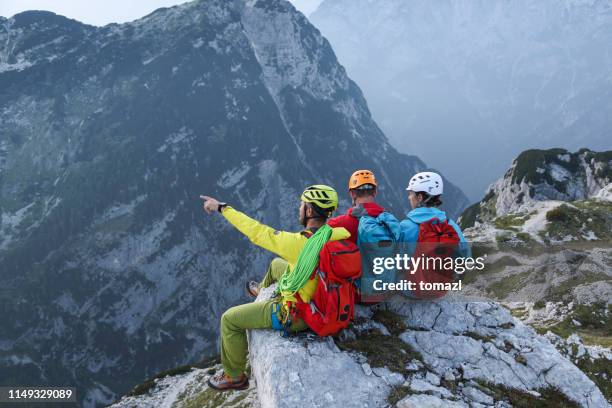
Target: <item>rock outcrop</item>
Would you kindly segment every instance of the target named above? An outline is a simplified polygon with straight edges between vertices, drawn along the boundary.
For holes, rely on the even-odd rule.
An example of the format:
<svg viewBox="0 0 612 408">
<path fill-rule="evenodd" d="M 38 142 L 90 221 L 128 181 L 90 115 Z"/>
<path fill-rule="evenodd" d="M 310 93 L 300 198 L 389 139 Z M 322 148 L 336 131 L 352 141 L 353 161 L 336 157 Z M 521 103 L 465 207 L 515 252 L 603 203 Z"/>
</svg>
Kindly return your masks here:
<svg viewBox="0 0 612 408">
<path fill-rule="evenodd" d="M 465 400 L 492 406 L 496 387 L 520 390 L 534 395 L 543 394 L 548 390 L 554 390 L 583 407 L 606 407 L 607 402 L 595 384 L 571 362 L 563 357 L 547 339 L 511 316 L 508 310 L 495 303 L 477 302 L 472 303 L 445 301 L 435 303 L 425 302 L 419 303 L 415 302 L 392 305 L 392 310 L 405 317 L 405 321 L 410 324 L 410 329 L 399 337 L 422 355 L 424 364 L 440 378 L 449 372 L 459 372 L 460 379 L 453 397 L 461 396 Z"/>
<path fill-rule="evenodd" d="M 536 150 L 526 151 L 519 155 L 505 175 L 493 184 L 483 199 L 466 210 L 459 220 L 467 240 L 471 242 L 476 252 L 487 254 L 486 269 L 466 277 L 468 293 L 484 295 L 494 299 L 515 302 L 557 302 L 587 304 L 599 302 L 609 303 L 612 295 L 612 177 L 610 171 L 611 152 L 595 152 L 584 149 L 576 153 L 569 153 L 559 148 L 544 151 Z"/>
<path fill-rule="evenodd" d="M 373 374 L 372 370 L 364 370 L 359 362 L 338 348 L 331 337 L 321 338 L 310 338 L 299 335 L 292 338 L 284 338 L 275 330 L 252 330 L 249 334 L 249 344 L 252 373 L 258 385 L 258 393 L 262 408 L 292 408 L 300 404 L 309 407 L 363 407 L 384 405 L 390 387 L 383 379 Z M 260 298 L 265 298 L 269 296 L 272 288 L 260 293 Z"/>
<path fill-rule="evenodd" d="M 462 227 L 468 227 L 513 213 L 525 212 L 533 209 L 535 203 L 547 201 L 574 201 L 592 198 L 606 198 L 609 194 L 609 186 L 612 181 L 612 151 L 596 152 L 586 149 L 573 153 L 563 149 L 550 149 L 548 150 L 528 150 L 521 153 L 514 161 L 503 177 L 491 185 L 482 200 L 466 209 L 461 218 Z"/>
<path fill-rule="evenodd" d="M 558 343 L 563 341 L 553 335 L 543 336 L 511 316 L 508 310 L 493 302 L 467 302 L 456 298 L 436 302 L 396 301 L 371 308 L 359 307 L 355 322 L 338 337 L 324 339 L 305 333 L 285 338 L 274 330 L 253 330 L 249 332 L 249 339 L 252 387 L 240 396 L 235 392 L 220 394 L 212 392 L 205 384 L 206 377 L 221 369 L 218 365 L 205 370 L 196 369 L 173 380 L 158 380 L 152 390 L 138 397 L 127 397 L 113 407 L 152 407 L 152 401 L 161 401 L 176 408 L 192 406 L 194 399 L 199 397 L 198 406 L 231 406 L 273 408 L 301 406 L 335 408 L 366 407 L 474 407 L 555 406 L 601 408 L 610 406 L 596 384 L 567 358 L 548 339 Z M 270 295 L 271 289 L 260 294 L 260 299 Z"/>
<path fill-rule="evenodd" d="M 113 408 L 216 408 L 260 408 L 256 386 L 252 383 L 246 391 L 220 393 L 208 387 L 207 380 L 220 369 L 220 365 L 212 365 L 206 368 L 194 368 L 180 374 L 161 376 L 137 387 L 129 395 L 112 405 Z"/>
<path fill-rule="evenodd" d="M 257 382 L 259 398 L 263 408 L 290 407 L 301 401 L 311 406 L 342 407 L 384 406 L 396 402 L 398 407 L 419 406 L 490 406 L 505 401 L 510 407 L 517 392 L 523 398 L 556 398 L 574 402 L 583 407 L 606 407 L 608 403 L 596 385 L 570 361 L 561 355 L 547 339 L 511 316 L 508 310 L 493 302 L 467 302 L 456 298 L 438 302 L 393 302 L 370 309 L 361 308 L 354 326 L 337 339 L 313 340 L 300 336 L 287 340 L 272 330 L 255 330 L 250 333 L 250 349 L 253 375 Z M 398 401 L 393 401 L 402 391 L 411 395 Z M 379 352 L 388 354 L 387 364 L 383 365 Z M 390 341 L 396 338 L 402 342 Z"/>
</svg>

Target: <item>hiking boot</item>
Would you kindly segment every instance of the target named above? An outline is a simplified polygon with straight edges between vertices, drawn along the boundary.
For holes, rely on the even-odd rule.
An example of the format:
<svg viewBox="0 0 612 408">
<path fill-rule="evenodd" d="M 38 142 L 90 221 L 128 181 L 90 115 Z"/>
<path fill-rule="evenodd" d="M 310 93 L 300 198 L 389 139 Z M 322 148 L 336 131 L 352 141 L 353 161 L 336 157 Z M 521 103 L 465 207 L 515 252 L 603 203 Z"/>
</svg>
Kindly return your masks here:
<svg viewBox="0 0 612 408">
<path fill-rule="evenodd" d="M 248 281 L 246 284 L 246 291 L 249 296 L 255 298 L 258 296 L 259 292 L 259 283 L 255 281 Z"/>
<path fill-rule="evenodd" d="M 247 376 L 243 372 L 238 378 L 233 378 L 228 376 L 223 372 L 214 376 L 210 377 L 208 381 L 208 385 L 212 388 L 219 391 L 232 390 L 243 390 L 249 388 L 249 381 Z"/>
</svg>

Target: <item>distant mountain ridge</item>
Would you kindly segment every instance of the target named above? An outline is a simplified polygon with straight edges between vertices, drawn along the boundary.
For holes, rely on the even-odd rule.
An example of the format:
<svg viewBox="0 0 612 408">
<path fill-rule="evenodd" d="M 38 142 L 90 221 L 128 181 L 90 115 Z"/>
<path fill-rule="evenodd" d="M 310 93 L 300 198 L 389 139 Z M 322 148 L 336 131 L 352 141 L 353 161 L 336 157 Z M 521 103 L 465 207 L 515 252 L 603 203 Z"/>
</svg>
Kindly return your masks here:
<svg viewBox="0 0 612 408">
<path fill-rule="evenodd" d="M 489 184 L 525 149 L 558 147 L 574 150 L 584 147 L 596 150 L 609 150 L 612 124 L 612 83 L 609 78 L 612 56 L 608 51 L 612 36 L 612 3 L 604 0 L 539 1 L 453 0 L 440 3 L 426 0 L 325 0 L 309 18 L 331 42 L 340 62 L 363 90 L 375 118 L 392 143 L 402 151 L 413 152 L 435 167 L 452 176 L 452 180 L 460 185 L 472 200 L 478 199 Z"/>
<path fill-rule="evenodd" d="M 505 175 L 490 186 L 484 198 L 466 209 L 462 216 L 464 226 L 472 226 L 475 221 L 489 221 L 496 217 L 500 217 L 514 212 L 527 211 L 534 202 L 550 200 L 565 201 L 585 200 L 596 196 L 612 182 L 612 151 L 596 152 L 585 148 L 573 153 L 563 149 L 551 149 L 547 150 L 528 150 L 523 152 L 515 159 Z"/>
<path fill-rule="evenodd" d="M 399 216 L 408 206 L 404 188 L 411 174 L 428 167 L 418 158 L 397 153 L 372 119 L 362 94 L 336 60 L 329 43 L 287 1 L 206 0 L 160 10 L 131 23 L 93 27 L 47 12 L 25 12 L 0 22 L 0 308 L 11 318 L 0 322 L 0 376 L 6 384 L 77 385 L 82 405 L 89 407 L 106 404 L 155 372 L 216 353 L 218 321 L 223 310 L 243 298 L 242 280 L 262 275 L 271 255 L 250 245 L 245 238 L 217 217 L 204 219 L 198 194 L 212 194 L 275 228 L 295 229 L 299 194 L 306 185 L 318 182 L 338 187 L 344 210 L 350 205 L 344 187 L 351 170 L 371 167 L 381 183 L 380 201 Z M 468 200 L 451 182 L 446 183 L 447 211 L 457 216 Z"/>
</svg>

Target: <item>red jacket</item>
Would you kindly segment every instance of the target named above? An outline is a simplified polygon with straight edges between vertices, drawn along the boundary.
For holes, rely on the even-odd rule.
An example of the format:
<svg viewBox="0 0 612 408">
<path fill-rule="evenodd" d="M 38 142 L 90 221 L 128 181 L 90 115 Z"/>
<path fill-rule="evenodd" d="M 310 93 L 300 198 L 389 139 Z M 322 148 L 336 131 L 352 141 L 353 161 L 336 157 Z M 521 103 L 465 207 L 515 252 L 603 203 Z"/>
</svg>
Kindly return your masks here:
<svg viewBox="0 0 612 408">
<path fill-rule="evenodd" d="M 348 239 L 355 243 L 357 243 L 359 219 L 353 216 L 352 214 L 356 207 L 350 207 L 346 213 L 329 219 L 327 223 L 332 227 L 343 227 L 347 229 L 351 235 Z M 376 217 L 384 211 L 384 208 L 376 203 L 364 203 L 359 205 L 372 217 Z"/>
</svg>

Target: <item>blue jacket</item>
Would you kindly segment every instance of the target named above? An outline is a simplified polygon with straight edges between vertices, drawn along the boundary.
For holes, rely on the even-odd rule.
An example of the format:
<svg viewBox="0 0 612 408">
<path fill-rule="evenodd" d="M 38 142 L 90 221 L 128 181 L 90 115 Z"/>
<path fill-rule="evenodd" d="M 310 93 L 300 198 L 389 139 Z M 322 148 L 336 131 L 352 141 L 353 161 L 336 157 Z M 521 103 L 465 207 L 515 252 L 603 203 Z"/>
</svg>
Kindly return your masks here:
<svg viewBox="0 0 612 408">
<path fill-rule="evenodd" d="M 421 223 L 431 220 L 433 218 L 437 218 L 441 221 L 447 220 L 445 212 L 433 207 L 421 207 L 411 210 L 406 214 L 407 218 L 400 223 L 400 242 L 411 243 L 418 241 L 419 227 Z M 471 257 L 471 251 L 467 242 L 459 226 L 453 221 L 449 219 L 448 222 L 456 231 L 460 239 L 459 251 L 461 256 L 466 257 Z"/>
</svg>

